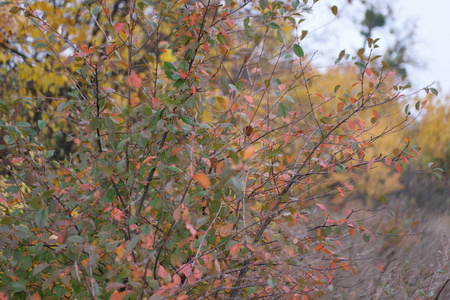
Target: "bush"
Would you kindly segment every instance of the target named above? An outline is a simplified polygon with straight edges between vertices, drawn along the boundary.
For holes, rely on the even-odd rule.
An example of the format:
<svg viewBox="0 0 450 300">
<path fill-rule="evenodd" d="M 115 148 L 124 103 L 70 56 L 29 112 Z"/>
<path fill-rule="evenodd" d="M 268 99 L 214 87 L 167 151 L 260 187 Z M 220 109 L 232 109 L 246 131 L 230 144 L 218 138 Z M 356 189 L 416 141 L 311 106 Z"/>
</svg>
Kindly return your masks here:
<svg viewBox="0 0 450 300">
<path fill-rule="evenodd" d="M 4 82 L 8 83 L 0 102 L 2 145 L 2 195 L 0 290 L 14 298 L 102 299 L 225 298 L 234 299 L 268 297 L 273 298 L 310 299 L 326 294 L 337 270 L 354 271 L 353 263 L 342 255 L 341 237 L 359 235 L 366 241 L 374 240 L 375 234 L 361 225 L 357 210 L 335 214 L 327 210 L 327 198 L 342 197 L 354 188 L 351 180 L 334 180 L 333 174 L 358 169 L 367 170 L 382 162 L 400 173 L 402 163 L 417 157 L 417 149 L 407 139 L 398 141 L 399 146 L 383 154 L 366 154 L 373 143 L 406 126 L 408 118 L 386 126 L 389 114 L 382 109 L 401 98 L 406 88 L 374 53 L 378 41 L 369 39 L 367 50 L 361 49 L 355 58 L 355 68 L 346 69 L 353 81 L 344 81 L 320 93 L 315 93 L 317 73 L 311 70 L 312 55 L 304 53 L 302 46 L 308 38 L 301 23 L 313 5 L 296 1 L 143 1 L 85 1 L 36 2 L 19 6 L 3 3 L 16 18 L 17 34 L 5 35 L 2 62 Z M 350 59 L 343 50 L 336 61 Z M 338 14 L 337 7 L 332 6 L 331 13 Z"/>
</svg>

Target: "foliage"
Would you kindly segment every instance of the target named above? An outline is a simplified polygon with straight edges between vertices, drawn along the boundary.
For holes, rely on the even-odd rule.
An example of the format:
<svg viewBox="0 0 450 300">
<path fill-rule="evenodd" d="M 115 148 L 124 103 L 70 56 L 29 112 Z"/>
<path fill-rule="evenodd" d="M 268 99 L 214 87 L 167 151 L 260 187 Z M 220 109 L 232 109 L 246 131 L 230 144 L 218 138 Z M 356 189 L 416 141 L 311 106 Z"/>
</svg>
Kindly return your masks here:
<svg viewBox="0 0 450 300">
<path fill-rule="evenodd" d="M 21 4 L 1 3 L 16 19 L 19 35 L 6 40 L 2 60 L 2 75 L 5 83 L 0 104 L 2 190 L 0 196 L 2 211 L 0 234 L 1 253 L 0 290 L 14 298 L 108 299 L 173 297 L 179 299 L 285 297 L 295 299 L 308 299 L 324 295 L 333 283 L 335 271 L 355 272 L 354 266 L 342 253 L 341 237 L 360 236 L 367 242 L 377 237 L 368 227 L 363 226 L 356 210 L 334 215 L 328 208 L 327 198 L 343 197 L 354 188 L 354 181 L 334 179 L 335 173 L 346 174 L 351 170 L 368 170 L 381 163 L 400 173 L 403 165 L 418 156 L 418 150 L 406 137 L 382 154 L 372 150 L 377 141 L 405 127 L 412 118 L 407 116 L 392 125 L 383 109 L 403 97 L 408 87 L 398 80 L 388 65 L 372 54 L 378 40 L 368 39 L 368 48 L 357 52 L 355 67 L 345 70 L 349 79 L 325 90 L 318 82 L 320 75 L 311 68 L 312 56 L 303 51 L 302 45 L 307 37 L 301 23 L 317 1 L 237 1 L 67 1 Z M 330 13 L 338 14 L 338 7 L 332 7 Z"/>
</svg>

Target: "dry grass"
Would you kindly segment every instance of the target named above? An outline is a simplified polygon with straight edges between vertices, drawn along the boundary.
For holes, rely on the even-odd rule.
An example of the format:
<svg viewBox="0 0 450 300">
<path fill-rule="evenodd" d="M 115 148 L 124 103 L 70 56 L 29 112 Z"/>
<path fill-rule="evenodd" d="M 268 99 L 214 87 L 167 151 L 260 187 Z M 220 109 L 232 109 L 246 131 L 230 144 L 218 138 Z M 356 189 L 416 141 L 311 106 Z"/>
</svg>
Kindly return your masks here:
<svg viewBox="0 0 450 300">
<path fill-rule="evenodd" d="M 366 222 L 365 226 L 370 226 L 373 231 L 377 233 L 377 238 L 366 244 L 362 239 L 352 238 L 344 241 L 347 248 L 345 255 L 349 257 L 356 269 L 355 275 L 350 272 L 341 272 L 336 276 L 334 285 L 330 287 L 330 291 L 324 299 L 434 299 L 445 300 L 450 299 L 450 283 L 446 281 L 450 278 L 450 211 L 450 203 L 445 203 L 440 211 L 433 211 L 422 209 L 408 203 L 404 197 L 400 197 L 392 210 L 396 211 L 396 216 L 377 216 L 379 223 L 374 225 Z M 377 260 L 382 268 L 381 272 Z"/>
</svg>

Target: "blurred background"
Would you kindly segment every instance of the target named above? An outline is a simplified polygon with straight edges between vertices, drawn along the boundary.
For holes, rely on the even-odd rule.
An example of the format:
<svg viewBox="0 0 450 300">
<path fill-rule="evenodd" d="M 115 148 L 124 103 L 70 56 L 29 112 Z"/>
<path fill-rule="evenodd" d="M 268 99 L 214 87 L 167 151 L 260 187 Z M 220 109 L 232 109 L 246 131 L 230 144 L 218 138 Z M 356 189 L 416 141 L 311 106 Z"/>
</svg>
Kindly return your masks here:
<svg viewBox="0 0 450 300">
<path fill-rule="evenodd" d="M 380 38 L 378 53 L 393 66 L 397 75 L 396 80 L 408 83 L 412 87 L 405 94 L 404 101 L 388 112 L 390 120 L 404 118 L 406 113 L 412 113 L 409 117 L 416 118 L 404 131 L 384 140 L 377 147 L 388 150 L 394 148 L 399 139 L 410 137 L 411 143 L 420 147 L 420 158 L 405 165 L 406 171 L 400 174 L 385 166 L 380 166 L 368 172 L 354 172 L 355 179 L 360 178 L 354 192 L 344 199 L 337 197 L 333 200 L 336 211 L 363 209 L 360 216 L 369 220 L 376 214 L 378 223 L 367 222 L 383 241 L 371 242 L 364 246 L 364 242 L 347 244 L 347 249 L 359 269 L 356 277 L 341 275 L 333 287 L 333 299 L 427 299 L 435 299 L 440 290 L 439 299 L 450 299 L 450 284 L 444 285 L 450 276 L 450 180 L 448 175 L 450 170 L 450 103 L 449 99 L 450 85 L 450 57 L 448 53 L 450 37 L 446 30 L 450 27 L 450 1 L 436 0 L 425 2 L 417 0 L 399 0 L 393 1 L 371 0 L 322 0 L 317 3 L 311 15 L 304 23 L 302 30 L 308 30 L 308 44 L 301 45 L 311 53 L 315 53 L 313 60 L 317 73 L 322 75 L 321 85 L 332 87 L 337 77 L 342 78 L 354 63 L 350 54 L 336 64 L 336 59 L 344 48 L 346 53 L 354 53 L 367 45 L 366 38 Z M 416 105 L 424 106 L 425 110 L 420 113 L 408 109 Z M 339 6 L 339 13 L 335 17 L 330 10 L 333 5 Z M 388 209 L 390 213 L 370 211 L 384 208 Z M 429 88 L 436 88 L 439 93 L 435 96 Z"/>
</svg>

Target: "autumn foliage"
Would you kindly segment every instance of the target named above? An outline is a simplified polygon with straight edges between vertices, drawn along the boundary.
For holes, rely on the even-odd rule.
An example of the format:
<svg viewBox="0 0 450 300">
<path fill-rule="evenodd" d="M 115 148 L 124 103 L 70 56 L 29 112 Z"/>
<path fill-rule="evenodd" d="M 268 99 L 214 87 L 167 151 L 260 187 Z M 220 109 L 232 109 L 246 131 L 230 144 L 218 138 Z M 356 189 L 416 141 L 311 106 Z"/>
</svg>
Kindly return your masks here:
<svg viewBox="0 0 450 300">
<path fill-rule="evenodd" d="M 361 223 L 363 210 L 335 211 L 330 206 L 330 199 L 343 199 L 355 189 L 356 179 L 348 174 L 354 171 L 365 172 L 381 164 L 397 173 L 420 153 L 409 138 L 395 135 L 414 119 L 406 114 L 390 118 L 409 88 L 375 52 L 377 40 L 368 39 L 368 47 L 352 56 L 338 51 L 337 62 L 346 78 L 332 87 L 319 85 L 320 77 L 329 78 L 313 69 L 312 57 L 301 48 L 308 38 L 308 32 L 302 29 L 302 22 L 314 5 L 309 1 L 71 1 L 33 1 L 28 4 L 2 2 L 2 15 L 6 12 L 16 31 L 0 31 L 3 96 L 0 102 L 1 167 L 0 295 L 18 299 L 249 299 L 258 298 L 315 299 L 329 292 L 337 271 L 352 274 L 358 270 L 343 254 L 344 240 L 358 238 L 370 243 L 377 235 Z M 399 138 L 390 149 L 377 149 L 377 141 L 390 136 Z M 338 15 L 338 8 L 333 6 L 329 13 Z M 384 266 L 374 260 L 381 272 Z"/>
</svg>

